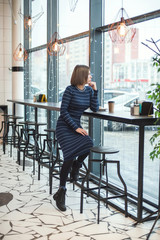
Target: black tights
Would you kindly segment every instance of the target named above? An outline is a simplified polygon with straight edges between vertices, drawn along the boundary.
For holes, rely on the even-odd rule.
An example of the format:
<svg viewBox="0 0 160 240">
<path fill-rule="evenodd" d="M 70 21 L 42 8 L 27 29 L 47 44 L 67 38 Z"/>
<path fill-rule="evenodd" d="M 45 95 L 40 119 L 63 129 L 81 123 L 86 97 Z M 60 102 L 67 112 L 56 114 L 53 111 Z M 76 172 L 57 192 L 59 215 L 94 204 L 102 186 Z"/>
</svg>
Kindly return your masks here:
<svg viewBox="0 0 160 240">
<path fill-rule="evenodd" d="M 60 185 L 61 187 L 65 187 L 68 176 L 68 172 L 69 173 L 73 163 L 74 159 L 70 160 L 64 161 L 61 169 L 60 176 Z M 88 153 L 86 153 L 78 157 L 77 161 L 81 163 L 83 163 L 84 159 L 89 155 L 89 151 Z"/>
</svg>

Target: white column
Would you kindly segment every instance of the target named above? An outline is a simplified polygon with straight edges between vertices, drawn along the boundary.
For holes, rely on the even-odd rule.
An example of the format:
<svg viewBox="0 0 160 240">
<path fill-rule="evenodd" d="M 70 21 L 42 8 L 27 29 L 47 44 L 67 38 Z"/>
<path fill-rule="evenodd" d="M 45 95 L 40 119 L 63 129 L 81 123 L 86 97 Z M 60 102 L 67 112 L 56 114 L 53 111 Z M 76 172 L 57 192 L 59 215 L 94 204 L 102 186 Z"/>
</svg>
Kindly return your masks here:
<svg viewBox="0 0 160 240">
<path fill-rule="evenodd" d="M 23 0 L 15 0 L 13 1 L 12 2 L 12 8 L 14 18 L 13 16 L 12 20 L 12 52 L 14 53 L 15 50 L 19 44 L 20 43 L 22 43 L 23 46 L 23 18 L 22 20 L 18 13 L 18 12 L 21 8 L 21 13 L 23 10 Z M 14 71 L 13 69 L 12 74 L 12 99 L 24 99 L 24 72 L 20 71 Z M 14 67 L 22 67 L 24 66 L 24 62 L 22 61 L 15 61 L 13 57 L 12 58 L 12 66 L 14 70 Z M 23 107 L 20 105 L 16 105 L 16 115 L 24 116 L 23 115 Z"/>
</svg>

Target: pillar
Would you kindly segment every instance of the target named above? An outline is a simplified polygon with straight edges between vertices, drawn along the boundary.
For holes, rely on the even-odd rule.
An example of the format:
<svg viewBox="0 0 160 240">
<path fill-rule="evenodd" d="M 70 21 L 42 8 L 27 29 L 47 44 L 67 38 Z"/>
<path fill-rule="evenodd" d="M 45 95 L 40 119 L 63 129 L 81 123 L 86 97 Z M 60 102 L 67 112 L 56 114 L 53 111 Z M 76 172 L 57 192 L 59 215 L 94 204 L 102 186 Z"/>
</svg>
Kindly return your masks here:
<svg viewBox="0 0 160 240">
<path fill-rule="evenodd" d="M 21 8 L 21 11 L 23 11 L 23 0 L 16 0 L 12 1 L 12 10 L 13 14 L 12 23 L 12 52 L 13 54 L 15 50 L 19 44 L 21 42 L 23 46 L 23 18 L 22 20 L 18 13 L 18 12 Z M 24 62 L 22 61 L 15 61 L 13 57 L 12 58 L 12 99 L 24 99 L 24 71 L 23 73 Z M 16 108 L 16 114 L 22 116 L 23 116 L 23 106 L 19 105 L 17 105 Z"/>
</svg>

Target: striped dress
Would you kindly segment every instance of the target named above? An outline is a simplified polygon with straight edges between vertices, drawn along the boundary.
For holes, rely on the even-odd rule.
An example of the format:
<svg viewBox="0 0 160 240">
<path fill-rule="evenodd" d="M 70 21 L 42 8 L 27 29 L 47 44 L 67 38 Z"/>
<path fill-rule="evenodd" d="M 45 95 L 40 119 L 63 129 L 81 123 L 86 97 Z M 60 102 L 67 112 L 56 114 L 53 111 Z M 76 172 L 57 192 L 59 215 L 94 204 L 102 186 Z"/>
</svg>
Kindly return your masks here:
<svg viewBox="0 0 160 240">
<path fill-rule="evenodd" d="M 70 85 L 66 89 L 63 95 L 60 113 L 59 120 L 58 118 L 56 129 L 56 136 L 62 150 L 64 158 L 64 161 L 71 160 L 78 156 L 82 155 L 89 152 L 89 149 L 93 146 L 93 142 L 91 138 L 88 136 L 84 136 L 79 133 L 78 134 L 75 130 L 80 127 L 81 127 L 80 120 L 81 116 L 86 109 L 89 108 L 94 112 L 98 111 L 99 107 L 98 100 L 97 94 L 98 96 L 98 92 L 97 90 L 93 91 L 92 87 L 86 86 L 85 87 L 83 91 L 79 89 L 74 86 Z"/>
</svg>

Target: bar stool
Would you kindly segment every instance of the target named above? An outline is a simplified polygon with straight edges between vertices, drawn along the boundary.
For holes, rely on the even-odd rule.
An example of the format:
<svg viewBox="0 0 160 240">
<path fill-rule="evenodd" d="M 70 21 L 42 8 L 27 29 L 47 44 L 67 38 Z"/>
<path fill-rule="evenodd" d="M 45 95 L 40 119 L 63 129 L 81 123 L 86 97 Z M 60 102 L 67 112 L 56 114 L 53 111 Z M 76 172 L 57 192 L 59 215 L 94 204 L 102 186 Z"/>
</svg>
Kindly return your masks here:
<svg viewBox="0 0 160 240">
<path fill-rule="evenodd" d="M 29 130 L 30 131 L 27 136 L 28 136 L 28 139 L 25 147 L 23 153 L 23 172 L 25 169 L 25 159 L 28 158 L 33 160 L 33 174 L 35 174 L 35 164 L 36 160 L 38 162 L 40 152 L 42 151 L 42 144 L 40 140 L 39 142 L 40 137 L 39 128 L 41 126 L 47 125 L 47 123 L 46 123 L 28 122 L 27 124 L 29 129 L 29 126 L 32 126 L 32 130 Z"/>
<path fill-rule="evenodd" d="M 29 121 L 20 121 L 19 124 L 23 127 L 20 129 L 19 138 L 17 150 L 17 162 L 20 166 L 21 160 L 21 152 L 24 153 L 24 151 L 27 145 L 28 145 L 29 148 L 29 140 L 28 134 L 30 133 L 30 135 L 31 133 L 32 135 L 35 130 L 34 128 L 29 127 L 29 123 L 32 123 L 33 125 L 37 122 Z M 33 145 L 30 146 L 30 147 L 32 146 L 33 148 Z"/>
<path fill-rule="evenodd" d="M 89 159 L 89 165 L 94 162 L 98 163 L 99 165 L 100 174 L 96 187 L 89 187 L 88 181 L 90 181 L 91 175 L 89 168 L 84 179 L 82 182 L 81 193 L 80 209 L 80 213 L 84 212 L 83 211 L 83 197 L 85 193 L 88 196 L 92 197 L 97 200 L 98 200 L 98 205 L 97 222 L 99 225 L 100 211 L 100 201 L 103 200 L 106 204 L 107 208 L 108 200 L 117 198 L 122 197 L 124 198 L 125 202 L 125 217 L 129 216 L 128 215 L 127 204 L 127 187 L 120 173 L 120 161 L 118 160 L 110 160 L 106 158 L 106 155 L 115 154 L 119 152 L 119 150 L 112 148 L 111 148 L 104 146 L 97 146 L 90 148 L 91 152 L 97 153 L 102 155 L 102 159 Z M 117 173 L 121 183 L 123 186 L 124 190 L 120 190 L 115 186 L 109 184 L 108 177 L 108 164 L 116 164 L 117 166 Z M 106 195 L 105 197 L 101 197 L 101 189 L 105 189 L 106 191 Z M 102 183 L 102 175 L 104 174 L 104 170 L 106 167 L 105 175 L 106 179 L 104 183 Z M 113 192 L 115 194 L 112 196 L 108 196 L 108 194 L 109 190 Z M 87 186 L 85 186 L 85 183 L 87 183 Z M 97 193 L 95 193 L 95 190 L 97 190 Z"/>
<path fill-rule="evenodd" d="M 6 148 L 6 144 L 10 144 L 10 157 L 12 157 L 12 146 L 17 147 L 19 136 L 19 128 L 21 127 L 18 123 L 17 125 L 17 120 L 19 119 L 23 119 L 23 117 L 12 115 L 5 115 L 6 119 L 5 123 L 4 121 L 4 126 L 3 143 L 3 151 L 5 155 Z"/>
<path fill-rule="evenodd" d="M 3 139 L 6 133 L 7 128 L 7 124 L 8 118 L 9 116 L 13 116 L 14 115 L 5 114 L 0 115 L 4 117 L 4 119 L 1 123 L 1 126 L 0 133 L 3 132 L 3 134 L 4 135 L 0 136 L 0 139 L 4 140 Z"/>
<path fill-rule="evenodd" d="M 52 142 L 53 144 L 52 151 L 53 157 L 52 155 L 52 160 L 49 170 L 49 184 L 50 188 L 49 190 L 50 194 L 52 194 L 53 182 L 53 178 L 59 179 L 60 177 L 60 173 L 63 162 L 63 161 L 60 157 L 60 151 L 61 149 L 58 143 L 56 136 L 56 130 L 54 129 L 46 129 L 43 131 L 47 131 L 50 135 L 52 132 Z"/>
<path fill-rule="evenodd" d="M 55 129 L 44 129 L 44 132 L 46 132 L 46 134 L 41 134 L 38 136 L 42 136 L 46 138 L 44 139 L 43 140 L 43 145 L 41 153 L 39 154 L 38 165 L 38 180 L 40 180 L 41 165 L 42 166 L 47 167 L 49 170 L 49 183 L 51 178 L 50 179 L 51 170 L 53 163 L 54 162 L 56 158 L 55 154 L 56 144 L 57 142 L 55 134 Z"/>
</svg>

